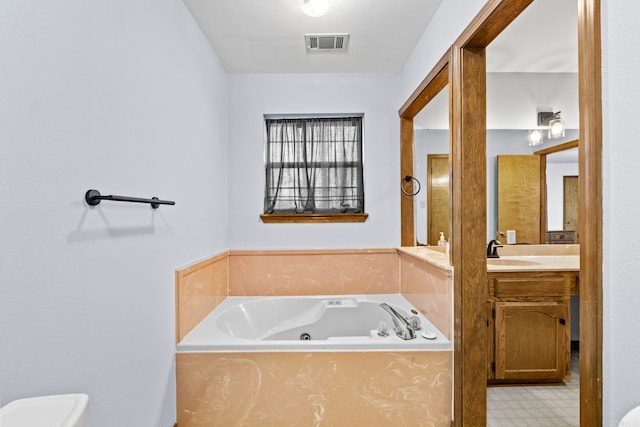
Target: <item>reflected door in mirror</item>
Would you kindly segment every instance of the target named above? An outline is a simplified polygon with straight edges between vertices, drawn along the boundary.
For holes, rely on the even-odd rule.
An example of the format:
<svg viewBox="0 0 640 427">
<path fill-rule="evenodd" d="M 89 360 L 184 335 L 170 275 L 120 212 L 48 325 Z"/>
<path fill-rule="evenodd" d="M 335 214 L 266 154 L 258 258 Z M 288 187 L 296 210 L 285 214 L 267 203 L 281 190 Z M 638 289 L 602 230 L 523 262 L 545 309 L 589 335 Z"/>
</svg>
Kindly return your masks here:
<svg viewBox="0 0 640 427">
<path fill-rule="evenodd" d="M 574 231 L 574 243 L 578 243 L 578 238 L 577 234 L 578 230 L 578 176 L 563 176 L 563 231 Z"/>
<path fill-rule="evenodd" d="M 444 233 L 446 240 L 450 239 L 449 212 L 449 156 L 446 154 L 431 154 L 427 156 L 427 227 L 427 245 L 437 245 L 439 238 L 440 232 Z"/>
<path fill-rule="evenodd" d="M 541 190 L 540 186 L 541 166 L 540 156 L 536 155 L 498 155 L 498 239 L 506 244 L 506 230 L 516 230 L 516 243 L 540 244 L 541 217 L 540 212 L 540 196 Z"/>
</svg>

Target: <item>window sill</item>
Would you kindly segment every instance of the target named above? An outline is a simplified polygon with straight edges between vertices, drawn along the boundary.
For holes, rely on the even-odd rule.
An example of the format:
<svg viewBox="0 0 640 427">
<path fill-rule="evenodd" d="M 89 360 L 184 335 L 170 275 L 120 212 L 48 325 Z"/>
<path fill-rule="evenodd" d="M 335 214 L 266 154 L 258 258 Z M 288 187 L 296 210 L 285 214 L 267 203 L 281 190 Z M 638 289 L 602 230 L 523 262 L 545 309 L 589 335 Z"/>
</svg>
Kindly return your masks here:
<svg viewBox="0 0 640 427">
<path fill-rule="evenodd" d="M 365 222 L 368 217 L 368 213 L 346 213 L 344 214 L 261 214 L 260 217 L 263 223 L 334 223 L 357 222 Z"/>
</svg>

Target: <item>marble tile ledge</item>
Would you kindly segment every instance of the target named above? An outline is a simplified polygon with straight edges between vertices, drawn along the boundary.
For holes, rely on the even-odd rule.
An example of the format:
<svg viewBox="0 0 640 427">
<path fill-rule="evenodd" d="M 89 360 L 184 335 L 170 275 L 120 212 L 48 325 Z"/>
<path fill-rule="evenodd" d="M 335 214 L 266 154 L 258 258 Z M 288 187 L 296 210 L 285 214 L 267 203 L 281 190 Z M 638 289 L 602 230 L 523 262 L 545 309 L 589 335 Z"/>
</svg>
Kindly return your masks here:
<svg viewBox="0 0 640 427">
<path fill-rule="evenodd" d="M 419 246 L 417 247 L 399 247 L 397 251 L 401 254 L 405 254 L 426 262 L 443 270 L 448 272 L 452 272 L 453 268 L 450 264 L 449 255 L 445 253 L 445 247 L 429 246 Z"/>
</svg>

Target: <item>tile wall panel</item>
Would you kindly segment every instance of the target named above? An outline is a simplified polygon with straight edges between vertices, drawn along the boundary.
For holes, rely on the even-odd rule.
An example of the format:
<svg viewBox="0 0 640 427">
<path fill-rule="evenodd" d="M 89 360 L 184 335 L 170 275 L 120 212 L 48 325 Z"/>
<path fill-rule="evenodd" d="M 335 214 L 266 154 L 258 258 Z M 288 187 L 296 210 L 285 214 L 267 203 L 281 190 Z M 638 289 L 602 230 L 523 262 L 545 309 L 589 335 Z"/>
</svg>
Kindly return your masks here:
<svg viewBox="0 0 640 427">
<path fill-rule="evenodd" d="M 380 427 L 385 426 L 442 427 L 451 425 L 452 384 L 452 352 L 446 352 L 319 352 L 315 353 L 293 352 L 271 352 L 267 353 L 177 353 L 177 395 L 178 427 L 210 426 L 225 426 L 265 427 L 354 426 Z"/>
<path fill-rule="evenodd" d="M 208 258 L 181 269 L 176 270 L 176 342 L 178 342 L 221 302 L 228 296 L 228 277 L 227 268 L 228 254 L 225 253 Z"/>
<path fill-rule="evenodd" d="M 407 254 L 399 253 L 401 292 L 404 297 L 437 327 L 450 341 L 453 336 L 453 279 L 451 270 L 447 270 Z"/>
<path fill-rule="evenodd" d="M 396 249 L 364 249 L 359 250 L 271 251 L 231 251 L 229 259 L 229 287 L 230 295 L 248 296 L 269 295 L 322 295 L 399 293 L 399 273 Z"/>
</svg>

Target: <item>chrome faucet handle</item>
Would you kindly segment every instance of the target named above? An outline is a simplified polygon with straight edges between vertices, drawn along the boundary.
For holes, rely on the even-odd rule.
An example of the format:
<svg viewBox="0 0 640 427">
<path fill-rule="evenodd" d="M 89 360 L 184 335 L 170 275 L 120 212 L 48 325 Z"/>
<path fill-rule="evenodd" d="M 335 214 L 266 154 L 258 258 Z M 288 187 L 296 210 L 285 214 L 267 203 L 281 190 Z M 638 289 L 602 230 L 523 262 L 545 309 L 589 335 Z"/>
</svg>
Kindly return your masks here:
<svg viewBox="0 0 640 427">
<path fill-rule="evenodd" d="M 414 339 L 416 338 L 415 331 L 411 326 L 407 319 L 392 307 L 386 303 L 381 303 L 380 307 L 384 309 L 391 317 L 395 327 L 394 328 L 396 335 L 405 340 Z"/>
<path fill-rule="evenodd" d="M 388 336 L 388 326 L 386 322 L 382 321 L 381 321 L 377 329 L 377 332 L 378 336 L 384 337 Z"/>
<path fill-rule="evenodd" d="M 421 322 L 420 317 L 416 315 L 413 315 L 408 318 L 408 322 L 411 327 L 414 331 L 418 331 L 422 329 L 421 326 Z"/>
<path fill-rule="evenodd" d="M 416 337 L 415 332 L 411 327 L 407 325 L 402 325 L 404 326 L 399 326 L 395 328 L 396 335 L 405 340 L 409 340 L 417 338 Z"/>
</svg>

